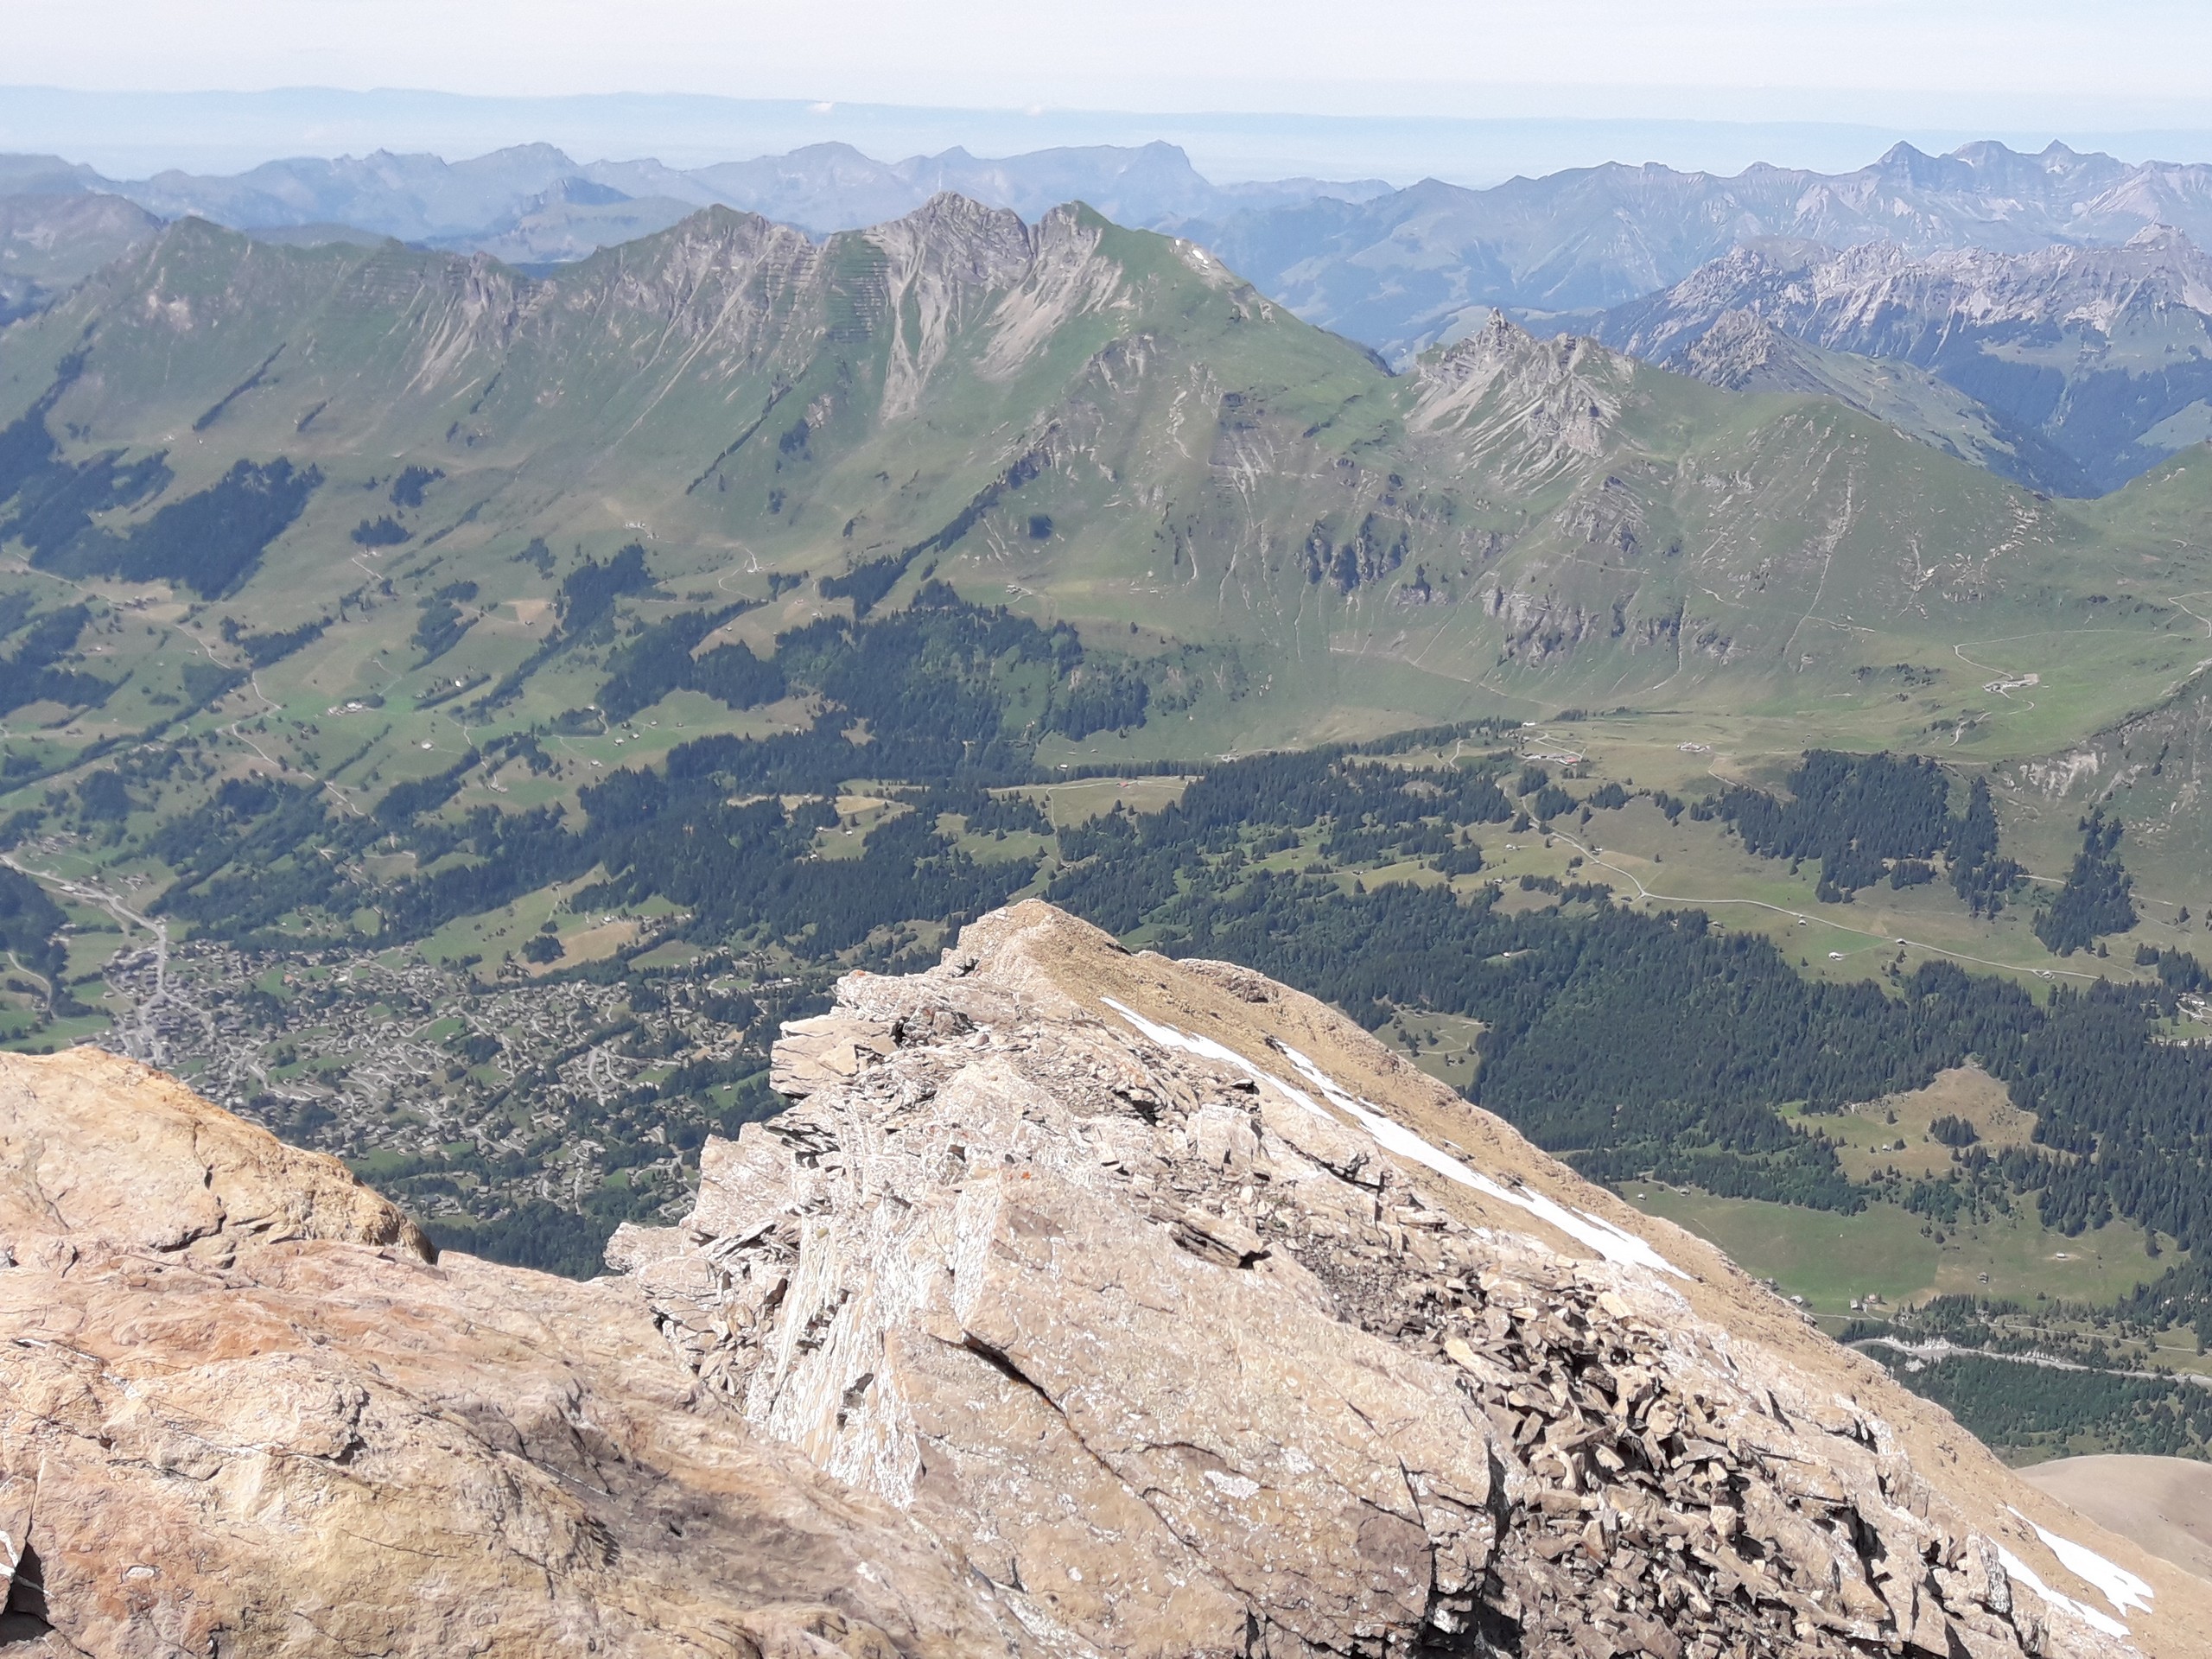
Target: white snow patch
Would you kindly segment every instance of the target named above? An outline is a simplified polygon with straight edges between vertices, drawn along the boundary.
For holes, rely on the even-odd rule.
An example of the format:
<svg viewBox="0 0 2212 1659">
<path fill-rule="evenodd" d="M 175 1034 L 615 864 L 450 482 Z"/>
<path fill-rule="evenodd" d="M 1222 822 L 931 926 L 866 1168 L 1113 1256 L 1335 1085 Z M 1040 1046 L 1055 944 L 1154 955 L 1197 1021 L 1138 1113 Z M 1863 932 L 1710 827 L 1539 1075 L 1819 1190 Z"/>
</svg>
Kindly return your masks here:
<svg viewBox="0 0 2212 1659">
<path fill-rule="evenodd" d="M 1510 1188 L 1469 1167 L 1465 1162 L 1440 1151 L 1409 1128 L 1350 1095 L 1300 1052 L 1283 1045 L 1281 1051 L 1332 1103 L 1363 1126 L 1383 1147 L 1497 1200 L 1522 1208 L 1560 1231 L 1590 1247 L 1608 1261 L 1638 1265 L 1680 1277 L 1688 1277 L 1644 1240 L 1587 1211 L 1562 1205 L 1548 1196 L 1525 1187 Z"/>
<path fill-rule="evenodd" d="M 2039 1538 L 2067 1569 L 2101 1592 L 2116 1611 L 2124 1614 L 2133 1610 L 2149 1611 L 2155 1591 L 2145 1580 L 2087 1548 L 2044 1529 L 2014 1508 L 2012 1512 L 2031 1527 Z"/>
<path fill-rule="evenodd" d="M 1345 1091 L 1303 1054 L 1280 1043 L 1280 1052 L 1332 1103 L 1370 1133 L 1384 1147 L 1498 1201 L 1521 1208 L 1612 1262 L 1634 1264 L 1681 1277 L 1688 1277 L 1643 1239 L 1586 1211 L 1565 1206 L 1547 1196 L 1528 1189 L 1506 1187 L 1431 1145 L 1417 1134 Z M 1103 996 L 1101 1001 L 1160 1046 L 1189 1052 L 1235 1066 L 1315 1116 L 1329 1116 L 1311 1096 L 1278 1078 L 1216 1040 L 1149 1020 L 1116 999 Z"/>
<path fill-rule="evenodd" d="M 2095 1629 L 2113 1637 L 2126 1637 L 2131 1635 L 2127 1626 L 2094 1608 L 2058 1593 L 2045 1585 L 2032 1569 L 2000 1543 L 1998 1548 L 2000 1560 L 2009 1577 L 2026 1585 L 2046 1602 L 2068 1611 Z"/>
<path fill-rule="evenodd" d="M 1284 1083 L 1216 1040 L 1151 1021 L 1110 996 L 1100 1000 L 1123 1017 L 1148 1039 L 1166 1048 L 1192 1052 L 1231 1065 L 1268 1085 L 1316 1116 L 1327 1120 L 1328 1115 L 1310 1096 Z"/>
</svg>

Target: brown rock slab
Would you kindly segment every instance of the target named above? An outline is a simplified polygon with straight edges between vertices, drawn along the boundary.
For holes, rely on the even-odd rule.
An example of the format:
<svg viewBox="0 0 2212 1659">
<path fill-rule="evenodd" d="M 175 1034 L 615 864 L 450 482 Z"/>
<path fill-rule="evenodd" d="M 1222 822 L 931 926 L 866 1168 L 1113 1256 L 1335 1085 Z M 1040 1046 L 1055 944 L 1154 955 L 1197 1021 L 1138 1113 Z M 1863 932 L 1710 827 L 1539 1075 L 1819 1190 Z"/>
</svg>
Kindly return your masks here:
<svg viewBox="0 0 2212 1659">
<path fill-rule="evenodd" d="M 0 1529 L 11 1584 L 0 1639 L 11 1655 L 223 1656 L 637 1654 L 642 1656 L 1008 1655 L 1046 1652 L 925 1533 L 877 1500 L 839 1488 L 788 1452 L 696 1408 L 696 1385 L 626 1286 L 583 1285 L 451 1255 L 431 1265 L 419 1232 L 329 1159 L 290 1150 L 156 1074 L 80 1050 L 45 1061 L 0 1055 Z"/>
</svg>

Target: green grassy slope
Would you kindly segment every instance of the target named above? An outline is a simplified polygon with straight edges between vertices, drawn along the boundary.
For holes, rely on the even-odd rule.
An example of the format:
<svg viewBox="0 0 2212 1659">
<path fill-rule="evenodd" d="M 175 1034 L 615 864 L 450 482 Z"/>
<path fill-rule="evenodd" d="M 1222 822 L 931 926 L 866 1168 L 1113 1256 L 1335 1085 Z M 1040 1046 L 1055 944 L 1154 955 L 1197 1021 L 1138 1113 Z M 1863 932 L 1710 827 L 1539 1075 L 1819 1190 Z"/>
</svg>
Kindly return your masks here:
<svg viewBox="0 0 2212 1659">
<path fill-rule="evenodd" d="M 487 622 L 550 594 L 556 571 L 516 574 L 508 556 L 541 536 L 563 565 L 640 539 L 662 583 L 741 588 L 740 575 L 831 575 L 921 546 L 899 601 L 927 565 L 969 595 L 1134 638 L 1166 674 L 1183 645 L 1236 663 L 1236 709 L 1196 711 L 1166 742 L 1222 747 L 1584 700 L 1824 713 L 1857 691 L 1863 671 L 1911 662 L 1938 675 L 1929 693 L 1871 711 L 1885 741 L 1967 739 L 2031 753 L 2149 705 L 2186 663 L 2195 620 L 2117 571 L 2144 533 L 2128 512 L 2046 502 L 1819 397 L 1727 394 L 1583 345 L 1540 344 L 1500 325 L 1395 379 L 1351 344 L 1297 322 L 1192 247 L 1066 210 L 1029 233 L 1009 217 L 949 200 L 899 224 L 819 244 L 720 209 L 537 283 L 496 266 L 400 248 L 273 249 L 187 220 L 38 321 L 0 335 L 0 416 L 26 410 L 83 354 L 47 419 L 67 460 L 160 455 L 175 476 L 162 493 L 100 520 L 119 531 L 248 460 L 319 468 L 323 482 L 222 612 L 269 628 L 328 613 L 343 596 L 477 580 Z M 2073 675 L 2050 680 L 2030 723 L 1981 693 L 1980 643 L 2043 662 L 2062 639 Z M 495 626 L 475 630 L 438 665 L 453 677 L 504 672 L 520 655 Z M 439 473 L 419 508 L 395 510 L 382 488 L 407 465 Z M 385 518 L 409 539 L 362 548 L 353 533 Z M 2202 556 L 2181 549 L 2164 566 L 2183 581 Z"/>
<path fill-rule="evenodd" d="M 823 241 L 718 209 L 546 279 L 396 245 L 278 249 L 185 220 L 48 313 L 0 334 L 0 531 L 15 562 L 0 570 L 0 658 L 75 604 L 85 626 L 9 709 L 0 813 L 20 810 L 137 737 L 197 734 L 237 768 L 289 766 L 354 811 L 506 734 L 540 732 L 550 764 L 472 773 L 460 798 L 522 810 L 702 735 L 803 730 L 818 710 L 803 696 L 742 710 L 678 690 L 610 728 L 590 712 L 637 631 L 696 611 L 762 656 L 813 619 L 897 612 L 927 579 L 1080 637 L 1102 665 L 1148 683 L 1148 718 L 1032 737 L 1040 763 L 1188 759 L 1484 715 L 1617 709 L 1654 753 L 1698 740 L 1753 776 L 1776 776 L 1806 746 L 1917 749 L 1995 779 L 2010 835 L 2033 870 L 2064 870 L 2081 803 L 2125 772 L 2148 814 L 2128 853 L 2180 898 L 2199 849 L 2194 761 L 2114 766 L 2121 747 L 2203 748 L 2191 677 L 2208 652 L 2212 464 L 2193 451 L 2102 502 L 2049 501 L 1823 397 L 1728 392 L 1576 340 L 1539 342 L 1500 321 L 1394 378 L 1356 346 L 1296 321 L 1192 245 L 1062 209 L 1037 226 L 947 197 L 904 221 Z M 229 524 L 175 516 L 282 462 L 303 504 L 258 550 L 207 575 L 198 550 Z M 563 628 L 563 582 L 635 543 L 651 574 L 595 633 Z M 130 837 L 201 800 L 206 780 L 142 787 Z M 78 528 L 46 515 L 48 499 L 82 500 Z"/>
<path fill-rule="evenodd" d="M 2192 453 L 2101 503 L 2053 503 L 1817 396 L 1730 393 L 1575 340 L 1540 342 L 1499 321 L 1395 378 L 1354 345 L 1297 321 L 1192 246 L 1065 209 L 1035 226 L 948 198 L 902 222 L 816 243 L 757 219 L 715 209 L 545 280 L 398 245 L 278 249 L 185 220 L 40 317 L 0 332 L 0 531 L 16 562 L 0 570 L 1 658 L 41 619 L 86 607 L 83 632 L 10 702 L 1 813 L 143 734 L 204 736 L 239 767 L 294 766 L 358 810 L 502 734 L 558 726 L 548 772 L 509 768 L 464 792 L 508 810 L 566 799 L 595 774 L 715 730 L 754 736 L 810 723 L 804 700 L 739 711 L 684 690 L 637 711 L 625 735 L 587 716 L 626 636 L 677 613 L 752 603 L 696 649 L 737 639 L 761 654 L 810 619 L 899 607 L 926 578 L 1079 636 L 1150 684 L 1149 719 L 1035 740 L 1042 763 L 1198 757 L 1482 715 L 1624 709 L 1778 767 L 1808 744 L 1919 749 L 1994 775 L 2033 867 L 2063 870 L 2078 791 L 2113 772 L 2051 761 L 2171 703 L 2204 655 L 2209 465 Z M 208 575 L 194 560 L 221 526 L 159 530 L 247 464 L 315 482 L 264 548 Z M 627 543 L 643 546 L 653 585 L 619 599 L 613 630 L 581 640 L 563 632 L 563 581 Z M 2175 792 L 2130 854 L 2198 855 L 2187 792 Z M 198 804 L 180 784 L 143 791 L 147 823 Z M 31 511 L 50 497 L 82 498 L 77 531 Z"/>
</svg>

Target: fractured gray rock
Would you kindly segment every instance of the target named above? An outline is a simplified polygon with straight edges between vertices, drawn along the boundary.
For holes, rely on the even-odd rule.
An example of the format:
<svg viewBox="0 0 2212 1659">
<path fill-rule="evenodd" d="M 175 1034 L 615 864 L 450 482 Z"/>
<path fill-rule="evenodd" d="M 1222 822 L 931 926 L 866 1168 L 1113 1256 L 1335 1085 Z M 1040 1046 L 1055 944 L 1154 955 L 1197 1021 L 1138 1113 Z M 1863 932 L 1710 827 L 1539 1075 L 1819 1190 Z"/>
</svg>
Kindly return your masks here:
<svg viewBox="0 0 2212 1659">
<path fill-rule="evenodd" d="M 1048 907 L 1029 904 L 972 926 L 940 969 L 900 981 L 857 975 L 776 1052 L 776 1076 L 799 1103 L 704 1153 L 701 1191 L 678 1253 L 622 1243 L 664 1334 L 730 1410 L 842 1480 L 899 1505 L 967 1558 L 1048 1650 L 1072 1655 L 1392 1656 L 1418 1653 L 2107 1655 L 2127 1649 L 2092 1620 L 2018 1582 L 1957 1501 L 1914 1469 L 1897 1427 L 1840 1387 L 1872 1369 L 1764 1309 L 1802 1352 L 1715 1325 L 1711 1292 L 1607 1215 L 1610 1202 L 1458 1102 L 1465 1136 L 1488 1136 L 1485 1171 L 1402 1121 L 1442 1105 L 1350 1024 L 1244 970 L 1137 957 Z"/>
</svg>

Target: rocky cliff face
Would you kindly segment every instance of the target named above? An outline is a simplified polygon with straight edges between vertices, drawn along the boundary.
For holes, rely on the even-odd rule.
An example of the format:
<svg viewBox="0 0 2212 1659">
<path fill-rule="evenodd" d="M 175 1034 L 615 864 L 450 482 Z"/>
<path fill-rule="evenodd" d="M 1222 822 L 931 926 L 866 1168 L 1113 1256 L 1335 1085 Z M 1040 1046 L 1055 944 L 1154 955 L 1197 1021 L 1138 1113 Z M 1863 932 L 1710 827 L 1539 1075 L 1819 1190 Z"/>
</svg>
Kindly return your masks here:
<svg viewBox="0 0 2212 1659">
<path fill-rule="evenodd" d="M 1105 936 L 1036 904 L 971 926 L 942 969 L 910 979 L 848 978 L 832 1014 L 793 1027 L 776 1052 L 776 1085 L 799 1103 L 706 1155 L 697 1207 L 682 1228 L 616 1240 L 675 1351 L 750 1429 L 912 1516 L 971 1563 L 1047 1651 L 1088 1655 L 1929 1653 L 2117 1653 L 2134 1637 L 2185 1643 L 2171 1615 L 2202 1592 L 2033 1496 L 1945 1419 L 1825 1339 L 1709 1249 L 1585 1185 L 1312 1000 L 1230 966 L 1126 956 Z"/>
<path fill-rule="evenodd" d="M 1952 1423 L 1824 1338 L 1705 1246 L 1589 1187 L 1313 1001 L 1234 967 L 1136 956 L 1046 906 L 987 916 L 927 975 L 849 977 L 830 1014 L 791 1027 L 774 1058 L 790 1112 L 706 1149 L 696 1208 L 680 1228 L 618 1234 L 613 1277 L 584 1287 L 428 1251 L 402 1217 L 327 1160 L 289 1150 L 141 1067 L 82 1052 L 0 1069 L 0 1556 L 14 1577 L 1 1637 L 40 1654 L 543 1653 L 1103 1656 L 1870 1654 L 2102 1656 L 2197 1652 L 2212 1592 L 2018 1483 Z"/>
<path fill-rule="evenodd" d="M 1872 242 L 1839 250 L 1802 239 L 1757 238 L 1711 262 L 1670 287 L 1608 313 L 1599 332 L 1608 342 L 1640 356 L 1669 361 L 1732 309 L 1749 307 L 1790 334 L 1860 354 L 1934 360 L 1959 329 L 2009 330 L 2011 339 L 2040 344 L 2038 331 L 2084 330 L 2110 339 L 2133 320 L 2168 313 L 2212 314 L 2212 261 L 2177 230 L 2153 226 L 2117 247 L 2050 247 L 2012 253 L 1969 246 L 1918 252 L 1893 242 Z"/>
<path fill-rule="evenodd" d="M 592 1653 L 742 1659 L 1018 1653 L 1025 1638 L 944 1548 L 880 1502 L 840 1490 L 780 1449 L 697 1409 L 697 1385 L 668 1354 L 627 1287 L 582 1286 L 451 1255 L 437 1264 L 413 1225 L 329 1158 L 296 1152 L 136 1064 L 80 1049 L 50 1059 L 0 1058 L 0 1650 L 33 1659 L 346 1654 L 524 1656 Z"/>
<path fill-rule="evenodd" d="M 1446 433 L 1458 447 L 1462 465 L 1487 464 L 1513 489 L 1529 490 L 1599 456 L 1632 390 L 1633 365 L 1593 340 L 1569 336 L 1541 342 L 1495 311 L 1480 329 L 1420 364 L 1418 395 L 1409 422 L 1418 429 Z"/>
<path fill-rule="evenodd" d="M 1605 313 L 1595 332 L 1614 347 L 1727 385 L 1706 362 L 1739 351 L 1746 312 L 1783 334 L 1827 351 L 1917 366 L 1973 398 L 2050 453 L 2023 457 L 2044 484 L 2070 494 L 2103 493 L 2205 435 L 2212 385 L 2212 261 L 2178 230 L 2152 226 L 2116 247 L 2052 247 L 2012 252 L 1971 247 L 1920 252 L 1888 240 L 1837 250 L 1800 239 L 1757 239 L 1706 264 L 1670 287 Z"/>
</svg>

